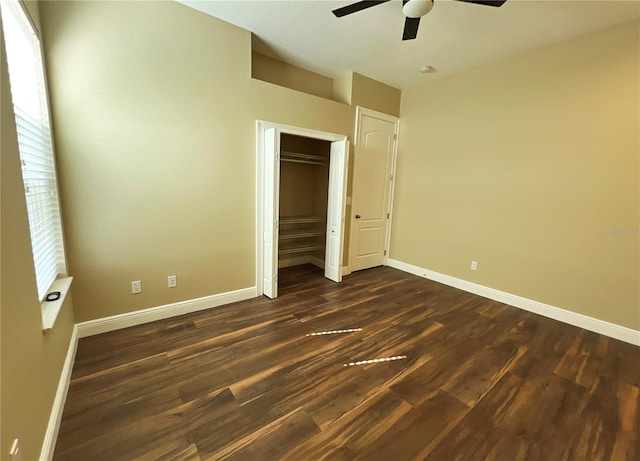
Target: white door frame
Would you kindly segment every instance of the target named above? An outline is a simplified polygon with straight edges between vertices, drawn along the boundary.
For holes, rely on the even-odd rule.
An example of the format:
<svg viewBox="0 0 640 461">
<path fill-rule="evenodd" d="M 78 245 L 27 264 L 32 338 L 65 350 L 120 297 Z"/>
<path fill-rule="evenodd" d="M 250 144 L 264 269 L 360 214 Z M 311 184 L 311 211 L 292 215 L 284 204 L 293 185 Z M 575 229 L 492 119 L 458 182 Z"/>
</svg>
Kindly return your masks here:
<svg viewBox="0 0 640 461">
<path fill-rule="evenodd" d="M 358 146 L 359 130 L 362 123 L 361 116 L 367 116 L 394 123 L 394 143 L 392 155 L 391 176 L 392 176 L 387 207 L 387 211 L 390 215 L 386 225 L 385 234 L 385 246 L 386 254 L 384 255 L 383 264 L 386 265 L 389 258 L 391 234 L 391 228 L 393 216 L 393 208 L 394 192 L 396 180 L 396 165 L 400 123 L 400 118 L 380 112 L 360 106 L 356 106 L 356 118 L 354 138 L 354 151 Z M 355 232 L 353 232 L 355 221 L 352 208 L 350 219 L 349 260 L 351 262 L 355 248 L 354 241 Z M 355 195 L 356 191 L 352 190 L 352 195 Z"/>
<path fill-rule="evenodd" d="M 256 270 L 255 275 L 256 285 L 256 289 L 258 296 L 264 295 L 263 278 L 263 234 L 264 230 L 263 225 L 263 189 L 264 157 L 263 153 L 264 145 L 264 132 L 268 129 L 275 128 L 279 134 L 289 134 L 322 140 L 332 142 L 347 140 L 347 136 L 338 134 L 297 127 L 265 121 L 256 120 L 256 200 L 255 204 L 256 210 L 256 218 L 255 222 L 256 228 L 255 240 L 256 244 Z"/>
</svg>

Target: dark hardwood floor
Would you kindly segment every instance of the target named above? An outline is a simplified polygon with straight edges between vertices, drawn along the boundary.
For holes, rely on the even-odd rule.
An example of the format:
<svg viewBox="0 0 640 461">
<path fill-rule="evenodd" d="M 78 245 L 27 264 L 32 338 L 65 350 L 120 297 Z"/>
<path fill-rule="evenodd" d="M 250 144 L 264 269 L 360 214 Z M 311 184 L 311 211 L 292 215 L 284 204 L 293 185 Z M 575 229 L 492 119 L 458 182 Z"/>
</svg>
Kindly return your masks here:
<svg viewBox="0 0 640 461">
<path fill-rule="evenodd" d="M 353 273 L 339 285 L 324 279 L 313 265 L 281 270 L 279 299 L 260 298 L 80 340 L 54 460 L 296 460 L 525 460 L 640 460 L 640 348 L 386 267 Z M 311 333 L 360 328 L 355 332 L 315 335 Z M 359 362 L 392 357 L 397 359 L 363 364 Z"/>
</svg>

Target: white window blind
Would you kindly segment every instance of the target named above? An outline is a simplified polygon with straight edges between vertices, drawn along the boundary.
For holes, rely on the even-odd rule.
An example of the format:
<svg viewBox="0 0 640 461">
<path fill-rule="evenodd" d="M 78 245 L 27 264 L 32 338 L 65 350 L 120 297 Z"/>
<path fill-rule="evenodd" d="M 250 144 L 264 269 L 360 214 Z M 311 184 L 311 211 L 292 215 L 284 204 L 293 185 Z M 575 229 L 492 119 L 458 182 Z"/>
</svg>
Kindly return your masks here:
<svg viewBox="0 0 640 461">
<path fill-rule="evenodd" d="M 0 5 L 6 49 L 10 84 L 18 137 L 18 145 L 21 161 L 38 293 L 41 302 L 56 278 L 66 272 L 59 207 L 56 176 L 40 42 L 26 14 L 17 0 L 1 0 Z"/>
</svg>

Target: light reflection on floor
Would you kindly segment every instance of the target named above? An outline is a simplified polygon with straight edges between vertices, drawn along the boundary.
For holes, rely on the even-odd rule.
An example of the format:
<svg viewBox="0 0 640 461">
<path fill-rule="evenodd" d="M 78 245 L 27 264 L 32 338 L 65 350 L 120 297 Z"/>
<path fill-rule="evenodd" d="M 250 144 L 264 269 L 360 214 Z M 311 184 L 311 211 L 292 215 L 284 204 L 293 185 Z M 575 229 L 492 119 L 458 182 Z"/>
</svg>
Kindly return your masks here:
<svg viewBox="0 0 640 461">
<path fill-rule="evenodd" d="M 347 333 L 356 332 L 362 331 L 362 328 L 354 328 L 350 329 L 335 330 L 316 332 L 307 334 L 306 336 L 318 336 L 322 335 L 339 334 Z"/>
<path fill-rule="evenodd" d="M 398 360 L 405 359 L 408 357 L 404 355 L 399 355 L 401 356 L 396 356 L 385 358 L 380 358 L 351 362 L 347 364 L 344 364 L 345 367 L 349 366 L 349 367 L 353 366 L 369 364 L 376 363 L 392 361 Z"/>
</svg>

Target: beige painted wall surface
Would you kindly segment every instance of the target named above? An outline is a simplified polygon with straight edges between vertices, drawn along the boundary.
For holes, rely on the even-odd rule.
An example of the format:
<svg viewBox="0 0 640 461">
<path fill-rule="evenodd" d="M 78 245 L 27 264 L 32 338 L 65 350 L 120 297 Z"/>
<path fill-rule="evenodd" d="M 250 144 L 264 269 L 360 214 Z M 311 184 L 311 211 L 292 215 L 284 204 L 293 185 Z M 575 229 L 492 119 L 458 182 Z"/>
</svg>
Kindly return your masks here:
<svg viewBox="0 0 640 461">
<path fill-rule="evenodd" d="M 382 83 L 360 74 L 353 72 L 352 85 L 351 103 L 354 107 L 358 105 L 390 115 L 399 116 L 400 112 L 401 94 L 400 90 Z"/>
<path fill-rule="evenodd" d="M 503 63 L 490 65 L 454 77 L 433 81 L 403 92 L 397 178 L 391 248 L 392 258 L 637 330 L 640 329 L 639 220 L 640 85 L 638 21 L 572 40 Z M 469 270 L 471 260 L 479 261 L 477 272 Z"/>
<path fill-rule="evenodd" d="M 0 338 L 0 380 L 1 414 L 0 459 L 6 459 L 12 442 L 16 438 L 20 439 L 23 461 L 38 459 L 74 324 L 73 310 L 70 296 L 65 302 L 53 330 L 49 333 L 43 333 L 31 251 L 28 222 L 17 143 L 17 139 L 5 60 L 4 40 L 0 29 L 1 55 L 0 61 L 1 73 L 1 134 L 0 159 L 1 181 L 1 251 Z"/>
<path fill-rule="evenodd" d="M 348 72 L 343 75 L 338 77 L 333 80 L 332 87 L 332 98 L 337 101 L 347 104 L 351 105 L 352 94 L 353 72 Z"/>
<path fill-rule="evenodd" d="M 258 53 L 252 53 L 252 67 L 251 73 L 252 77 L 268 82 L 328 99 L 332 99 L 333 87 L 333 80 L 324 76 L 277 60 Z"/>
<path fill-rule="evenodd" d="M 257 119 L 348 135 L 353 132 L 353 108 L 330 100 L 251 79 L 250 33 L 174 2 L 45 2 L 40 6 L 54 115 L 67 241 L 77 322 L 254 286 L 255 282 L 255 136 Z M 142 294 L 131 295 L 131 280 L 142 280 Z M 168 275 L 178 275 L 178 287 L 167 289 Z"/>
<path fill-rule="evenodd" d="M 21 0 L 26 9 L 27 13 L 31 19 L 33 25 L 36 29 L 36 33 L 41 37 L 40 28 L 40 22 L 39 5 L 38 0 Z"/>
</svg>

